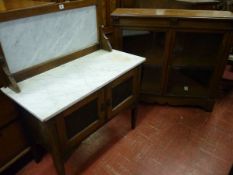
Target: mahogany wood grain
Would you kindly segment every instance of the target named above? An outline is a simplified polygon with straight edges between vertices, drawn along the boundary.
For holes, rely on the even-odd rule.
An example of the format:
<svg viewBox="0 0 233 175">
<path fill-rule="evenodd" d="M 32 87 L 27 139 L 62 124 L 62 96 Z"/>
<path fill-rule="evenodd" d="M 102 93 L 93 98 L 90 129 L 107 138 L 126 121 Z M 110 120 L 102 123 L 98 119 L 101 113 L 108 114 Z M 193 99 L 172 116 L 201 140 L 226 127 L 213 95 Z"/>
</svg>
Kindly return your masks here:
<svg viewBox="0 0 233 175">
<path fill-rule="evenodd" d="M 23 6 L 19 4 L 21 3 L 16 3 L 14 7 L 15 8 L 7 9 L 7 8 L 1 12 L 0 10 L 0 22 L 16 19 L 27 17 L 31 16 L 38 15 L 55 12 L 61 11 L 59 8 L 59 4 L 55 3 L 42 3 L 42 5 L 35 6 L 35 3 L 33 6 L 33 2 L 30 6 L 28 3 L 23 4 L 25 5 Z M 62 10 L 67 10 L 71 9 L 84 7 L 97 4 L 97 0 L 86 0 L 82 1 L 78 1 L 62 2 L 63 6 L 64 4 L 64 9 Z"/>
<path fill-rule="evenodd" d="M 171 9 L 154 9 L 130 8 L 117 8 L 111 15 L 111 16 L 116 17 L 128 17 L 147 18 L 170 18 L 174 17 L 179 18 L 188 18 L 188 19 L 192 18 L 196 18 L 201 19 L 201 18 L 208 19 L 218 19 L 233 20 L 233 13 L 228 11 L 223 11 L 203 10 L 185 10 L 179 9 L 181 10 Z"/>
<path fill-rule="evenodd" d="M 47 0 L 19 0 L 21 1 L 15 0 L 0 0 L 0 10 L 1 14 L 3 12 L 16 10 L 29 8 L 41 6 L 48 5 L 56 3 L 55 2 Z"/>
</svg>

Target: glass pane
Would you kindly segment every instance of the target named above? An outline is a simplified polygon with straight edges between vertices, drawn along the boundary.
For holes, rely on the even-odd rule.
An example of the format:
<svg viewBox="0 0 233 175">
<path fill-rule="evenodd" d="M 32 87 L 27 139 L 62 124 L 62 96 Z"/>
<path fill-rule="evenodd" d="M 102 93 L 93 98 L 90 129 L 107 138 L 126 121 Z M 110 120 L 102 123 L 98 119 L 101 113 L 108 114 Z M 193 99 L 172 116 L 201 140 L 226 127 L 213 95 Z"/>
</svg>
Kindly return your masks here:
<svg viewBox="0 0 233 175">
<path fill-rule="evenodd" d="M 162 76 L 162 69 L 164 58 L 165 42 L 166 36 L 166 32 L 160 32 L 141 30 L 124 30 L 123 33 L 124 37 L 123 38 L 123 50 L 126 52 L 141 56 L 146 58 L 146 62 L 143 65 L 142 73 L 142 77 L 141 92 L 147 94 L 145 93 L 152 94 L 160 94 L 161 90 Z"/>
<path fill-rule="evenodd" d="M 98 100 L 96 99 L 92 101 L 83 106 L 79 109 L 75 111 L 65 118 L 66 131 L 68 139 L 72 138 L 73 137 L 91 124 L 99 119 L 98 112 Z"/>
<path fill-rule="evenodd" d="M 178 66 L 188 66 L 186 65 L 195 66 L 211 66 L 215 65 L 217 60 L 219 47 L 220 47 L 223 35 L 221 34 L 203 33 L 181 32 L 177 32 L 176 37 L 175 44 L 172 57 L 172 64 Z"/>
<path fill-rule="evenodd" d="M 169 67 L 169 76 L 167 90 L 167 95 L 169 96 L 173 96 L 177 95 L 182 96 L 199 97 L 208 96 L 208 93 L 210 81 L 212 77 L 214 70 L 210 68 L 189 68 Z"/>
<path fill-rule="evenodd" d="M 123 33 L 124 37 L 123 38 L 123 50 L 126 52 L 141 56 L 146 57 L 146 64 L 161 65 L 163 61 L 164 52 L 165 44 L 165 32 L 161 32 L 147 31 L 124 30 Z"/>
<path fill-rule="evenodd" d="M 124 101 L 126 99 L 132 95 L 133 93 L 133 79 L 132 77 L 128 79 L 123 82 L 112 89 L 112 107 L 114 108 Z"/>
<path fill-rule="evenodd" d="M 142 79 L 141 92 L 143 93 L 156 94 L 160 94 L 161 90 L 162 74 L 162 67 L 160 66 L 154 66 L 144 65 L 142 70 Z"/>
</svg>

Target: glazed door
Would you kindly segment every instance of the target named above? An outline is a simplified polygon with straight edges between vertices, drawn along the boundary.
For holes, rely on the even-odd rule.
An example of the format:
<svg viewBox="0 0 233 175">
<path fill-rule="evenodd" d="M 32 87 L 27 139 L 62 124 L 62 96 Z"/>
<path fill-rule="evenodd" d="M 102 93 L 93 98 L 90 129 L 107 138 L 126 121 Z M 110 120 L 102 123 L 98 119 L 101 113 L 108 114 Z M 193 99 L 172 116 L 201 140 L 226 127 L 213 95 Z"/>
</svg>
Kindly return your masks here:
<svg viewBox="0 0 233 175">
<path fill-rule="evenodd" d="M 104 91 L 100 90 L 81 101 L 64 112 L 63 112 L 61 116 L 58 117 L 57 122 L 58 131 L 60 139 L 64 149 L 67 149 L 72 148 L 76 146 L 86 137 L 92 133 L 101 126 L 104 122 L 105 114 L 103 106 L 104 106 Z"/>
<path fill-rule="evenodd" d="M 138 100 L 137 99 L 139 90 L 139 68 L 135 68 L 135 69 L 127 73 L 123 76 L 112 82 L 107 88 L 107 115 L 109 119 L 124 109 L 134 105 L 133 103 Z"/>
<path fill-rule="evenodd" d="M 167 36 L 167 32 L 165 31 L 142 30 L 131 30 L 127 29 L 129 30 L 123 30 L 123 50 L 126 52 L 138 55 L 146 58 L 146 62 L 143 64 L 142 71 L 142 75 L 141 92 L 142 94 L 146 94 L 161 95 L 162 89 L 164 63 L 165 57 L 166 57 L 165 53 Z"/>
<path fill-rule="evenodd" d="M 175 40 L 168 66 L 168 79 L 166 91 L 165 95 L 168 96 L 198 97 L 209 97 L 210 95 L 212 81 L 213 83 L 215 73 L 218 66 L 220 55 L 219 51 L 222 46 L 222 41 L 224 36 L 223 33 L 219 33 L 187 31 L 177 31 L 175 35 Z"/>
</svg>

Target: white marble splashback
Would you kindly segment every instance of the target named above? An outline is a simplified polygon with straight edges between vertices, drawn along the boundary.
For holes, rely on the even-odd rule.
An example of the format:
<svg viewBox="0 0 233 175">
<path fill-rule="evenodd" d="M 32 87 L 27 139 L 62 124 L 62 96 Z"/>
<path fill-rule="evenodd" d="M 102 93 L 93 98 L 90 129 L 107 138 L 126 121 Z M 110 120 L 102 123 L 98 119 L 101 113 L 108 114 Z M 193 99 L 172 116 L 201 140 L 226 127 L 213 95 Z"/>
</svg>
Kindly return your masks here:
<svg viewBox="0 0 233 175">
<path fill-rule="evenodd" d="M 41 121 L 45 121 L 58 114 L 99 89 L 135 67 L 145 61 L 145 58 L 140 57 L 133 55 L 114 50 L 111 53 L 103 50 L 99 50 L 90 54 L 65 64 L 28 79 L 18 83 L 21 90 L 21 93 L 16 93 L 8 88 L 2 88 L 1 90 L 7 95 L 27 110 Z"/>
<path fill-rule="evenodd" d="M 58 57 L 63 56 L 88 47 L 98 43 L 97 21 L 96 10 L 95 6 L 86 7 L 70 10 L 25 18 L 6 22 L 0 23 L 0 41 L 2 45 L 11 73 L 15 73 L 22 70 Z"/>
</svg>

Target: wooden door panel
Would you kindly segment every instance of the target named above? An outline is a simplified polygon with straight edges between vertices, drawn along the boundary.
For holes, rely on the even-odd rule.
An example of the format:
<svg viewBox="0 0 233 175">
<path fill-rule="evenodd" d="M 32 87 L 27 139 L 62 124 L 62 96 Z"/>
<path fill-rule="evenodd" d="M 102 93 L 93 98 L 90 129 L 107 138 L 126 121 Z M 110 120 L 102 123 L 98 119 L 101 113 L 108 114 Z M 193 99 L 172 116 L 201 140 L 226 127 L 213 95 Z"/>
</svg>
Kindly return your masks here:
<svg viewBox="0 0 233 175">
<path fill-rule="evenodd" d="M 17 120 L 12 123 L 4 128 L 0 130 L 0 143 L 1 147 L 0 152 L 0 167 L 5 166 L 3 165 L 10 161 L 14 158 L 24 150 L 28 147 L 27 139 L 23 133 L 23 129 L 19 121 Z"/>
<path fill-rule="evenodd" d="M 138 83 L 138 78 L 137 73 L 138 75 L 138 69 L 134 69 L 118 79 L 114 81 L 108 86 L 107 91 L 107 99 L 108 105 L 107 103 L 108 109 L 108 117 L 110 118 L 117 114 L 117 113 L 125 108 L 126 108 L 133 104 L 134 101 L 135 103 L 137 96 L 137 92 L 139 84 Z"/>
<path fill-rule="evenodd" d="M 79 144 L 82 140 L 97 129 L 104 123 L 105 113 L 103 108 L 104 104 L 104 91 L 102 90 L 91 95 L 70 108 L 62 113 L 58 118 L 57 116 L 57 126 L 60 139 L 62 144 L 65 149 L 75 147 L 75 145 Z"/>
<path fill-rule="evenodd" d="M 0 93 L 0 108 L 1 106 L 0 114 L 1 118 L 0 116 L 0 128 L 7 124 L 8 123 L 13 120 L 18 116 L 18 112 L 16 108 L 16 105 L 6 96 L 1 92 Z"/>
</svg>

